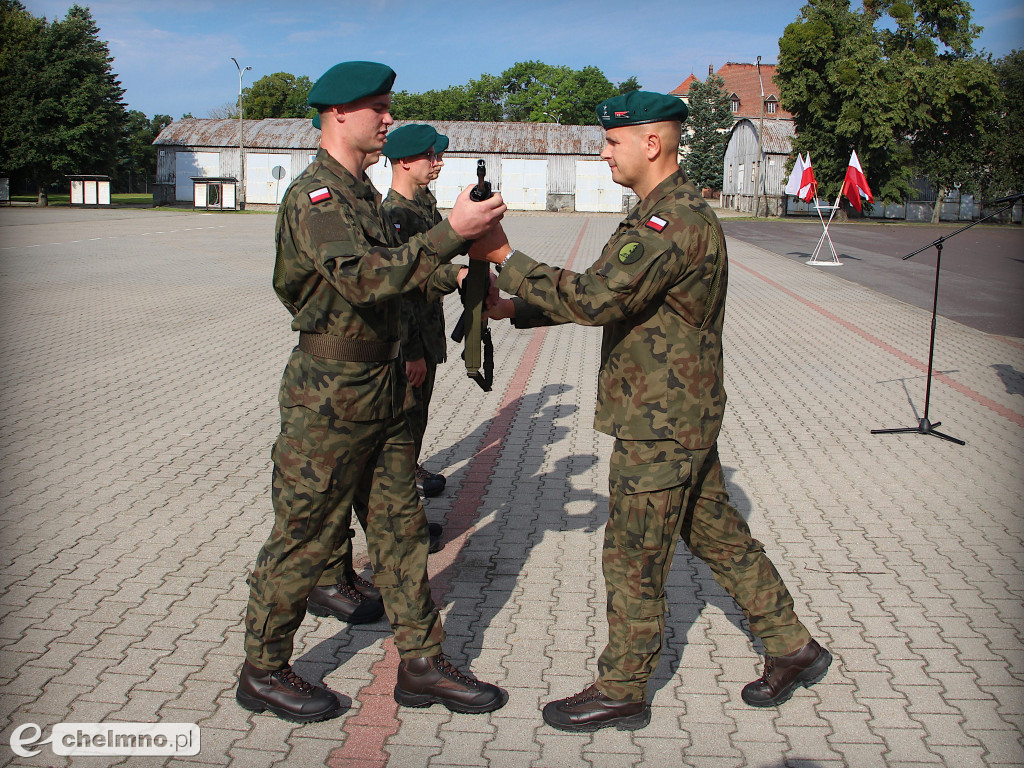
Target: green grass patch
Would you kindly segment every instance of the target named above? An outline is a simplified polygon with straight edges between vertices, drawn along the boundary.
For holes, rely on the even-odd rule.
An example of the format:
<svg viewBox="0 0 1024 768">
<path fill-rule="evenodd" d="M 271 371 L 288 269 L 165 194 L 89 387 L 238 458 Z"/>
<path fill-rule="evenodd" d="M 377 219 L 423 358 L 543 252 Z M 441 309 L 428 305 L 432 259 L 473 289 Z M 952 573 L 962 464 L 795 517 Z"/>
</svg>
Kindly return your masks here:
<svg viewBox="0 0 1024 768">
<path fill-rule="evenodd" d="M 112 193 L 111 198 L 111 205 L 152 205 L 153 199 L 152 193 Z M 70 193 L 61 194 L 48 194 L 48 203 L 52 206 L 70 206 Z M 27 203 L 32 204 L 37 202 L 38 196 L 34 194 L 16 194 L 11 196 L 11 202 Z"/>
</svg>

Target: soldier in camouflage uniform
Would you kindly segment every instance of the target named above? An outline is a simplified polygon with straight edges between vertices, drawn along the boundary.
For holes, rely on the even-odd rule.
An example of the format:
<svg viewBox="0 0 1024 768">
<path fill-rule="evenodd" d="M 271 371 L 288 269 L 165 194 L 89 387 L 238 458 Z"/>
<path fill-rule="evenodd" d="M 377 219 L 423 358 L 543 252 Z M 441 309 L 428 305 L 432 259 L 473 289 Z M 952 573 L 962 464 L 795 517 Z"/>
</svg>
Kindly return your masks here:
<svg viewBox="0 0 1024 768">
<path fill-rule="evenodd" d="M 349 528 L 353 500 L 365 502 L 368 553 L 401 658 L 394 695 L 398 702 L 412 707 L 439 703 L 457 712 L 488 712 L 505 704 L 505 692 L 455 670 L 440 651 L 444 632 L 427 583 L 427 523 L 413 482 L 413 442 L 404 415 L 404 377 L 398 369 L 400 294 L 431 282 L 438 267 L 497 222 L 505 209 L 500 200 L 471 203 L 466 189 L 446 221 L 400 247 L 364 170 L 379 158 L 392 119 L 389 110 L 393 70 L 372 62 L 345 62 L 327 71 L 310 91 L 309 103 L 318 109 L 322 132 L 321 148 L 312 164 L 290 184 L 281 206 L 277 224 L 274 289 L 293 317 L 292 328 L 301 334 L 284 370 L 280 392 L 281 432 L 272 451 L 274 524 L 253 568 L 245 620 L 245 660 L 235 696 L 244 708 L 299 722 L 322 720 L 338 714 L 342 704 L 332 691 L 299 678 L 289 667 L 295 633 L 303 618 L 307 600 Z"/>
<path fill-rule="evenodd" d="M 406 416 L 415 443 L 416 485 L 422 496 L 435 496 L 445 488 L 445 477 L 424 471 L 419 463 L 437 365 L 446 360 L 447 345 L 444 333 L 443 296 L 456 290 L 468 270 L 452 263 L 438 268 L 432 278 L 429 299 L 423 289 L 414 289 L 401 296 L 401 356 L 408 384 L 406 395 Z M 426 232 L 443 220 L 435 207 L 430 208 L 429 199 L 418 194 L 428 183 L 436 156 L 433 147 L 438 138 L 436 130 L 427 125 L 409 124 L 390 132 L 382 154 L 392 161 L 392 186 L 381 206 L 394 228 L 397 241 L 406 244 L 413 236 Z M 346 593 L 337 597 L 335 601 L 353 599 L 361 604 L 352 610 L 339 603 L 332 615 L 351 624 L 376 620 L 368 606 L 379 605 L 379 591 L 347 566 L 346 570 L 356 594 Z M 441 549 L 442 525 L 428 521 L 429 553 L 435 553 Z M 334 562 L 352 564 L 351 540 L 355 532 L 351 531 L 335 554 Z M 310 610 L 319 611 L 319 597 L 315 592 L 310 601 Z M 325 575 L 317 589 L 330 589 L 333 583 Z M 363 506 L 357 502 L 355 511 L 361 520 L 365 517 Z"/>
<path fill-rule="evenodd" d="M 418 463 L 428 420 L 429 405 L 432 395 L 437 366 L 447 360 L 447 343 L 444 325 L 444 312 L 441 295 L 426 296 L 423 291 L 410 291 L 402 296 L 402 353 L 414 403 L 406 413 L 416 444 L 417 466 L 416 470 L 417 486 L 425 496 L 432 497 L 441 493 L 447 483 L 443 475 L 428 472 Z M 392 161 L 393 175 L 391 187 L 383 203 L 401 242 L 438 224 L 442 219 L 427 188 L 435 165 L 439 163 L 434 147 L 439 139 L 436 130 L 427 125 L 409 124 L 395 131 L 384 151 L 384 155 Z"/>
<path fill-rule="evenodd" d="M 724 410 L 722 333 L 727 281 L 726 246 L 720 223 L 676 162 L 679 134 L 688 109 L 680 99 L 638 90 L 600 103 L 597 114 L 607 132 L 603 155 L 616 182 L 632 188 L 641 200 L 620 224 L 595 264 L 582 275 L 541 264 L 510 248 L 499 227 L 472 246 L 470 255 L 502 265 L 497 287 L 519 298 L 500 301 L 488 314 L 493 318 L 512 317 L 517 328 L 570 322 L 604 328 L 595 427 L 615 437 L 609 477 L 610 509 L 603 550 L 609 641 L 599 660 L 598 681 L 575 696 L 545 705 L 543 719 L 557 729 L 587 731 L 613 725 L 621 729 L 643 728 L 650 720 L 645 688 L 661 654 L 666 604 L 664 587 L 678 539 L 710 566 L 717 581 L 737 600 L 767 652 L 764 676 L 743 688 L 743 699 L 752 706 L 774 706 L 788 699 L 798 685 L 811 685 L 825 675 L 832 658 L 809 634 L 794 612 L 792 597 L 760 544 L 728 499 L 716 445 Z"/>
</svg>

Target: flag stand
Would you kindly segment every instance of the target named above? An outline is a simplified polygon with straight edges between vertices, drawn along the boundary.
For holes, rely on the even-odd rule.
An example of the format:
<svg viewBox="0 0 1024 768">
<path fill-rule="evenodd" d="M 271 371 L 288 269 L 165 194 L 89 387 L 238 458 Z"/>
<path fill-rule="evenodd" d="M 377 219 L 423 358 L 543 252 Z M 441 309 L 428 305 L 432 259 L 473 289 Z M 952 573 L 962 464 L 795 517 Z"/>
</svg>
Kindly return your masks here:
<svg viewBox="0 0 1024 768">
<path fill-rule="evenodd" d="M 936 265 L 927 373 L 924 412 L 916 427 L 871 430 L 871 434 L 917 433 L 935 436 L 962 446 L 967 443 L 935 429 L 941 422 L 930 423 L 929 418 L 930 397 L 933 369 L 938 294 L 942 249 L 945 241 L 964 231 L 999 215 L 1012 208 L 1017 200 L 1024 195 L 1016 195 L 1009 198 L 1004 198 L 997 202 L 1009 201 L 1010 205 L 965 226 L 948 235 L 942 236 L 931 243 L 903 257 L 902 260 L 907 260 L 933 246 L 936 248 Z"/>
<path fill-rule="evenodd" d="M 829 234 L 828 229 L 836 213 L 839 209 L 840 198 L 838 196 L 834 205 L 828 206 L 821 206 L 816 195 L 815 197 L 815 208 L 823 227 L 823 232 L 814 250 L 810 259 L 805 263 L 813 265 L 842 266 L 840 262 Z M 831 253 L 831 259 L 818 260 L 819 253 L 826 241 Z M 822 213 L 823 210 L 829 212 L 828 220 L 826 221 Z"/>
</svg>

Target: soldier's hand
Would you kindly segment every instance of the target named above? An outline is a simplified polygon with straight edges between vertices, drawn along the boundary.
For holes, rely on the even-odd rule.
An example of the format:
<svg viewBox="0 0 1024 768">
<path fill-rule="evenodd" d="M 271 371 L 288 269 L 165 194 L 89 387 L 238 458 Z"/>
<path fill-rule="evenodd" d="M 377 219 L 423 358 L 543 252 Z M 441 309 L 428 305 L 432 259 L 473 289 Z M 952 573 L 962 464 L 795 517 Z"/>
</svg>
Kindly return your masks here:
<svg viewBox="0 0 1024 768">
<path fill-rule="evenodd" d="M 500 194 L 496 193 L 486 200 L 478 202 L 472 201 L 469 196 L 475 185 L 466 188 L 459 196 L 453 208 L 448 217 L 449 222 L 456 233 L 461 237 L 468 240 L 475 239 L 487 231 L 501 219 L 506 209 Z"/>
<path fill-rule="evenodd" d="M 427 368 L 425 359 L 421 358 L 413 361 L 406 361 L 405 366 L 405 370 L 407 378 L 410 384 L 415 387 L 421 386 L 424 382 L 426 377 Z"/>
<path fill-rule="evenodd" d="M 511 249 L 506 235 L 501 225 L 497 224 L 475 240 L 470 247 L 469 254 L 471 258 L 500 264 Z"/>
<path fill-rule="evenodd" d="M 500 298 L 488 308 L 483 314 L 490 320 L 498 320 L 514 318 L 516 314 L 513 299 Z"/>
</svg>

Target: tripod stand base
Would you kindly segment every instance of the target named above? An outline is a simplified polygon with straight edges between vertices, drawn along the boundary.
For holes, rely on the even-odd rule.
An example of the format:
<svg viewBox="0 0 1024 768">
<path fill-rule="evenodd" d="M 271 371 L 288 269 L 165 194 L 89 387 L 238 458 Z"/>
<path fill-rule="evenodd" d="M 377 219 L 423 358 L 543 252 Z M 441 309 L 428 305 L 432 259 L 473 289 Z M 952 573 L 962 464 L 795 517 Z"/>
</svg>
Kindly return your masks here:
<svg viewBox="0 0 1024 768">
<path fill-rule="evenodd" d="M 918 427 L 887 429 L 879 429 L 871 430 L 871 434 L 890 434 L 917 433 L 935 436 L 960 445 L 966 445 L 965 441 L 960 440 L 936 430 L 933 428 L 941 425 L 941 421 L 931 424 L 927 418 L 921 418 Z"/>
</svg>

